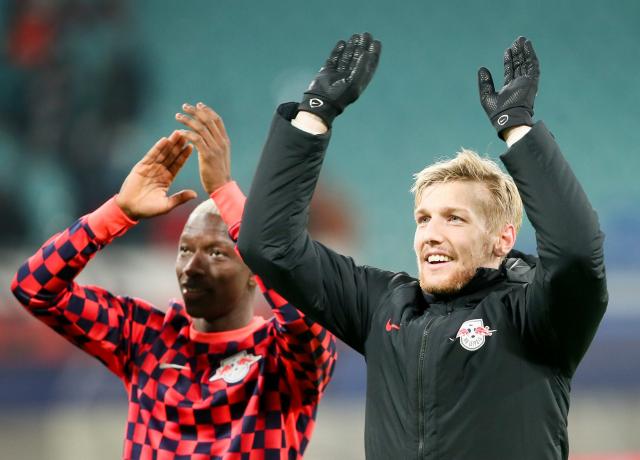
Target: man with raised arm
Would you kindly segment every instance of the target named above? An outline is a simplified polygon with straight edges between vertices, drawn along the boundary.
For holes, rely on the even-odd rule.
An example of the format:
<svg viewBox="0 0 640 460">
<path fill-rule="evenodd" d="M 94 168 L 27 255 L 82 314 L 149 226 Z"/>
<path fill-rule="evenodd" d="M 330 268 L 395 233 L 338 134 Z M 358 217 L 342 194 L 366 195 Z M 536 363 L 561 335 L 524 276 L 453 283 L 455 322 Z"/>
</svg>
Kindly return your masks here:
<svg viewBox="0 0 640 460">
<path fill-rule="evenodd" d="M 230 176 L 229 140 L 220 117 L 205 105 L 185 105 L 177 118 L 190 129 L 159 140 L 130 172 L 118 194 L 62 232 L 52 237 L 18 271 L 11 285 L 15 296 L 30 312 L 76 346 L 98 359 L 123 381 L 128 395 L 129 406 L 123 454 L 124 459 L 301 459 L 313 431 L 317 405 L 332 374 L 336 357 L 335 338 L 324 329 L 307 318 L 255 278 L 234 249 L 245 197 Z M 197 195 L 190 189 L 167 197 L 167 191 L 193 149 L 188 140 L 198 148 L 201 183 L 210 197 L 191 213 L 180 238 L 175 270 L 184 302 L 171 300 L 165 313 L 142 299 L 118 296 L 98 286 L 81 286 L 73 280 L 95 254 L 142 219 L 164 214 Z M 258 283 L 276 315 L 269 321 L 253 314 L 253 295 Z"/>
<path fill-rule="evenodd" d="M 414 186 L 416 231 L 413 243 L 418 265 L 418 278 L 364 266 L 310 239 L 305 227 L 309 205 L 330 137 L 333 119 L 361 94 L 374 73 L 381 47 L 367 32 L 338 43 L 299 103 L 284 104 L 278 108 L 247 201 L 238 248 L 250 268 L 307 314 L 365 356 L 367 364 L 365 446 L 368 459 L 558 460 L 568 458 L 567 420 L 571 378 L 594 336 L 607 304 L 602 238 L 596 214 L 545 124 L 531 121 L 539 77 L 539 64 L 531 42 L 520 36 L 505 52 L 505 85 L 496 93 L 490 71 L 481 67 L 478 76 L 481 104 L 508 149 L 501 158 L 510 175 L 503 173 L 496 163 L 465 150 L 452 159 L 430 165 L 417 174 Z M 538 257 L 528 256 L 512 249 L 522 220 L 523 205 L 536 231 Z"/>
</svg>

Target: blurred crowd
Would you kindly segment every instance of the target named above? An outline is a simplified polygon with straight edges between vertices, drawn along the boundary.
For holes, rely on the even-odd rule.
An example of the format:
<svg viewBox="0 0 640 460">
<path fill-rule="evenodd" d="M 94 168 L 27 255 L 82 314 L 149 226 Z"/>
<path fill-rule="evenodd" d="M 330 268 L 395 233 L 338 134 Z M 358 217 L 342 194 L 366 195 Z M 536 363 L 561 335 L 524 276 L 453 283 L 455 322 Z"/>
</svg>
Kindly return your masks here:
<svg viewBox="0 0 640 460">
<path fill-rule="evenodd" d="M 143 110 L 142 102 L 152 86 L 145 65 L 145 53 L 137 41 L 129 4 L 121 0 L 10 0 L 0 4 L 0 31 L 3 43 L 0 54 L 0 205 L 3 217 L 0 227 L 0 249 L 20 248 L 15 259 L 4 257 L 0 272 L 3 276 L 0 294 L 0 363 L 14 370 L 16 379 L 6 380 L 11 397 L 1 402 L 39 400 L 32 393 L 16 398 L 16 388 L 29 386 L 15 383 L 43 378 L 41 372 L 52 374 L 66 362 L 78 360 L 80 356 L 50 331 L 24 313 L 6 289 L 15 268 L 52 234 L 68 226 L 78 217 L 96 208 L 118 189 L 134 158 L 118 159 L 119 149 L 137 125 Z M 315 235 L 330 244 L 344 247 L 354 239 L 354 225 L 339 193 L 333 188 L 321 186 L 314 202 L 314 212 L 310 223 Z M 127 236 L 125 245 L 138 245 L 133 253 L 139 260 L 149 260 L 143 252 L 152 248 L 173 250 L 186 218 L 194 205 L 189 204 Z M 129 294 L 130 285 L 113 279 L 112 273 L 121 270 L 122 258 L 101 266 L 102 276 L 97 282 L 112 278 L 107 287 L 118 294 Z M 139 284 L 155 285 L 153 278 L 159 276 L 150 266 L 144 266 L 145 275 L 130 273 L 129 278 Z M 172 289 L 152 293 L 158 297 L 149 299 L 162 307 L 169 298 L 160 298 Z M 269 307 L 258 298 L 258 312 L 270 316 Z M 170 254 L 165 268 L 172 271 Z M 29 369 L 39 371 L 31 377 Z M 95 365 L 85 360 L 87 367 Z"/>
<path fill-rule="evenodd" d="M 127 2 L 107 0 L 11 0 L 2 4 L 1 20 L 2 46 L 0 57 L 0 144 L 3 158 L 0 185 L 0 207 L 3 211 L 3 224 L 0 228 L 0 240 L 4 242 L 38 242 L 97 205 L 114 192 L 113 180 L 120 181 L 123 174 L 112 174 L 118 167 L 113 157 L 114 149 L 140 114 L 144 88 L 148 84 L 131 25 Z"/>
</svg>

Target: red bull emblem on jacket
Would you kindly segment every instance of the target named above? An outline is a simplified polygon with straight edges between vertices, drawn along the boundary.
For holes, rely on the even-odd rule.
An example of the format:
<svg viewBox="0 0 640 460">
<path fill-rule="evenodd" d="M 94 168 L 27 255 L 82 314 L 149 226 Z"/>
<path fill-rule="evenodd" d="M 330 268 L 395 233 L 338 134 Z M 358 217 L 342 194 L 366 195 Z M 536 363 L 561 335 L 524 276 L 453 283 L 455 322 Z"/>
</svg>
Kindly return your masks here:
<svg viewBox="0 0 640 460">
<path fill-rule="evenodd" d="M 491 330 L 489 326 L 484 326 L 483 319 L 474 319 L 463 322 L 454 340 L 459 338 L 461 346 L 467 350 L 472 351 L 477 350 L 484 345 L 486 337 L 494 335 L 493 334 L 497 330 Z"/>
<path fill-rule="evenodd" d="M 220 365 L 213 376 L 209 379 L 211 382 L 221 379 L 230 384 L 240 382 L 248 373 L 252 364 L 258 361 L 262 357 L 249 354 L 245 350 L 221 361 Z"/>
</svg>

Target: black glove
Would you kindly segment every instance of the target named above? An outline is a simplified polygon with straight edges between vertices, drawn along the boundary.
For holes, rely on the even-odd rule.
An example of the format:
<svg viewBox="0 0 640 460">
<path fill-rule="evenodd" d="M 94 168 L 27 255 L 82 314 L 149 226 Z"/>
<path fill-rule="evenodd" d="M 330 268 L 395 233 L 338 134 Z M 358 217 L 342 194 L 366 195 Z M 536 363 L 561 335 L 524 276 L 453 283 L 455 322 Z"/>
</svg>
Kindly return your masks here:
<svg viewBox="0 0 640 460">
<path fill-rule="evenodd" d="M 298 108 L 318 115 L 330 128 L 334 118 L 341 113 L 348 105 L 356 100 L 364 90 L 372 78 L 377 66 L 381 49 L 381 43 L 373 38 L 368 32 L 361 34 L 354 34 L 347 43 L 341 40 L 335 46 L 325 64 L 320 70 L 305 93 L 303 99 Z"/>
<path fill-rule="evenodd" d="M 478 72 L 478 80 L 481 104 L 498 133 L 499 138 L 503 139 L 503 132 L 509 127 L 521 125 L 532 126 L 534 100 L 537 92 L 539 76 L 539 63 L 530 41 L 523 37 L 518 37 L 514 43 L 504 53 L 504 86 L 496 94 L 491 74 L 487 68 L 481 67 Z"/>
</svg>

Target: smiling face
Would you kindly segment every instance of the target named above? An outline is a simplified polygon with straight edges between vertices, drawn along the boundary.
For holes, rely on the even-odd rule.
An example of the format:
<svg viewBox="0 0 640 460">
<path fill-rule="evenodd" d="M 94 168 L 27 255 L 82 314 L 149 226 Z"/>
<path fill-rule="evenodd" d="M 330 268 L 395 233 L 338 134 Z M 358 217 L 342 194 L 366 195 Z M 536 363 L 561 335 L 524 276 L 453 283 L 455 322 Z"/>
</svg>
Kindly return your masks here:
<svg viewBox="0 0 640 460">
<path fill-rule="evenodd" d="M 209 325 L 198 329 L 225 330 L 241 327 L 253 316 L 252 299 L 255 283 L 250 271 L 235 251 L 233 241 L 229 238 L 226 226 L 219 215 L 209 212 L 193 212 L 184 228 L 180 238 L 176 267 L 177 276 L 187 312 L 193 318 L 204 320 Z M 199 320 L 196 325 L 203 323 Z"/>
<path fill-rule="evenodd" d="M 420 284 L 423 290 L 432 294 L 451 294 L 457 292 L 468 283 L 480 267 L 498 268 L 502 258 L 511 248 L 515 239 L 515 232 L 512 225 L 498 231 L 491 232 L 485 213 L 487 201 L 491 199 L 487 187 L 482 183 L 471 181 L 452 181 L 433 184 L 424 189 L 415 209 L 416 230 L 414 241 L 414 247 L 417 257 Z"/>
</svg>

